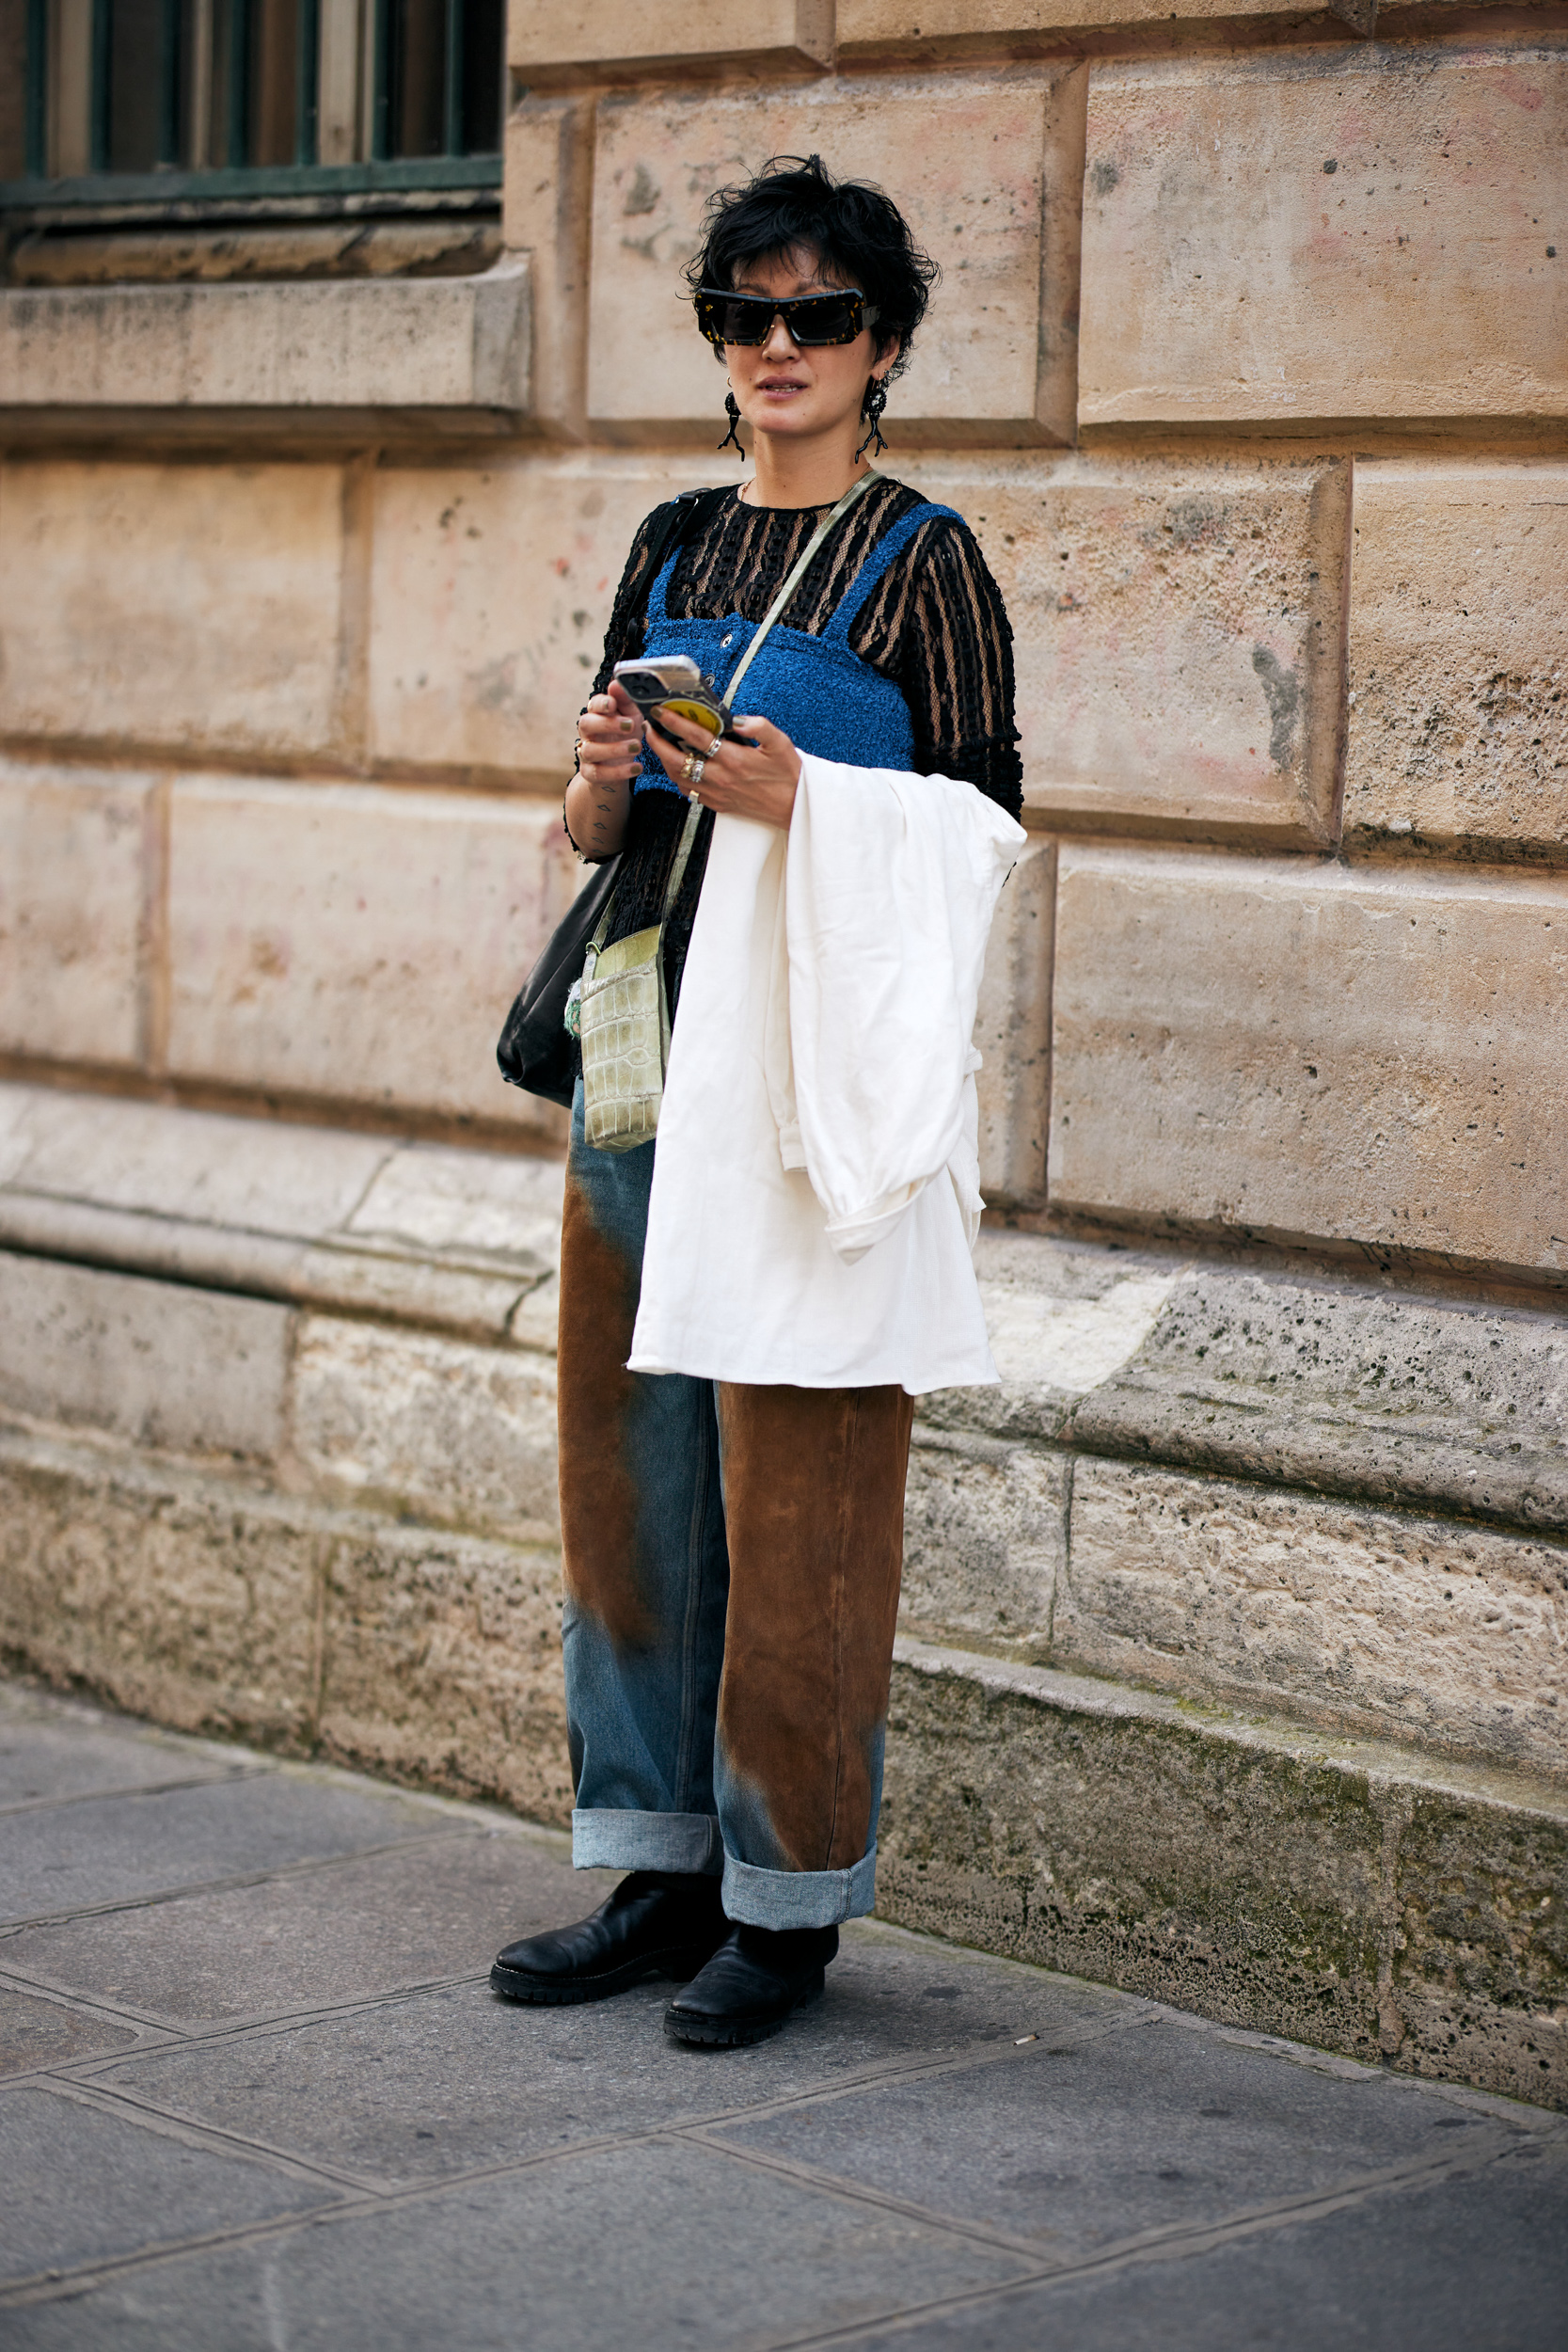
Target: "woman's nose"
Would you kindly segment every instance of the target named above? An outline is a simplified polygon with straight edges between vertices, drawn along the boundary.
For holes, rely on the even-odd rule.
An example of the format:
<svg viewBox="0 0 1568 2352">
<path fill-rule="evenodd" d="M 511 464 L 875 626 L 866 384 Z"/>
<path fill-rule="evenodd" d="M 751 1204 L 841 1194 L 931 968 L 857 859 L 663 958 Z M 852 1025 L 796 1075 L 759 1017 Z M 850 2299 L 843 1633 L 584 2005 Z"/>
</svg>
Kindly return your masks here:
<svg viewBox="0 0 1568 2352">
<path fill-rule="evenodd" d="M 775 312 L 764 348 L 768 356 L 777 360 L 786 360 L 795 355 L 798 348 L 781 314 Z"/>
</svg>

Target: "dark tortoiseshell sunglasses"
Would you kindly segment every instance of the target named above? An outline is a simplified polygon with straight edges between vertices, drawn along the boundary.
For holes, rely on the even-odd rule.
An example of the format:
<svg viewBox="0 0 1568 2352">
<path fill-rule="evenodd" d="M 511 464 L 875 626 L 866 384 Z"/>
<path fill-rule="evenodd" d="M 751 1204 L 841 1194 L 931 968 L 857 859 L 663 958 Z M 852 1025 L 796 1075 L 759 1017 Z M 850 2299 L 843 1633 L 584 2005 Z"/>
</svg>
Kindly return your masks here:
<svg viewBox="0 0 1568 2352">
<path fill-rule="evenodd" d="M 781 316 L 793 342 L 802 347 L 845 344 L 852 342 L 878 319 L 877 306 L 867 304 L 859 290 L 832 291 L 779 300 L 704 287 L 694 296 L 698 325 L 705 337 L 719 349 L 726 345 L 756 346 L 766 342 L 775 318 Z"/>
</svg>

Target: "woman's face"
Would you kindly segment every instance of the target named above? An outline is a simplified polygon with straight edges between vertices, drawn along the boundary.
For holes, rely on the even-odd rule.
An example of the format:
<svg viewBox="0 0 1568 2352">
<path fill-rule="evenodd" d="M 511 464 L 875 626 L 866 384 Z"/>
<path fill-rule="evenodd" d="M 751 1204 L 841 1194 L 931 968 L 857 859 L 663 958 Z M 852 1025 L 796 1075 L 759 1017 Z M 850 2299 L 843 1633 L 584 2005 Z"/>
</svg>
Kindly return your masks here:
<svg viewBox="0 0 1568 2352">
<path fill-rule="evenodd" d="M 795 343 L 782 319 L 775 316 L 765 342 L 755 346 L 725 344 L 724 358 L 742 417 L 758 432 L 805 439 L 855 427 L 869 376 L 884 374 L 897 355 L 895 344 L 879 357 L 877 334 L 865 327 L 852 343 L 803 347 Z M 782 301 L 800 294 L 847 290 L 845 278 L 810 250 L 798 249 L 787 255 L 746 264 L 736 273 L 735 291 Z"/>
</svg>

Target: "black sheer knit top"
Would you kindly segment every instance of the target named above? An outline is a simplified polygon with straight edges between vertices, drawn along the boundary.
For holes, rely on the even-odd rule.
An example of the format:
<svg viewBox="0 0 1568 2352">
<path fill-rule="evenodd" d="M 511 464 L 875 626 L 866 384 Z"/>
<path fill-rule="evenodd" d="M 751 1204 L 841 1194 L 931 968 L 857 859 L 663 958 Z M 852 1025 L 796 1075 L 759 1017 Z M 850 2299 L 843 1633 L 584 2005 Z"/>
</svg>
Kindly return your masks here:
<svg viewBox="0 0 1568 2352">
<path fill-rule="evenodd" d="M 867 599 L 849 632 L 850 649 L 899 687 L 911 715 L 914 770 L 969 781 L 1016 818 L 1022 806 L 1022 769 L 1014 723 L 1013 639 L 1001 595 L 966 524 L 938 516 L 921 526 Z M 758 509 L 731 497 L 687 538 L 669 583 L 666 601 L 671 619 L 739 615 L 758 624 L 826 509 Z M 806 634 L 821 633 L 876 542 L 922 500 L 922 494 L 883 476 L 860 500 L 814 560 L 780 621 Z M 687 807 L 683 795 L 655 788 L 633 792 L 608 939 L 617 940 L 657 921 Z M 643 651 L 647 597 L 652 586 L 656 511 L 638 530 L 618 591 L 592 692 L 605 691 L 614 664 Z M 673 1014 L 713 831 L 711 812 L 704 818 L 665 936 L 666 980 Z"/>
</svg>

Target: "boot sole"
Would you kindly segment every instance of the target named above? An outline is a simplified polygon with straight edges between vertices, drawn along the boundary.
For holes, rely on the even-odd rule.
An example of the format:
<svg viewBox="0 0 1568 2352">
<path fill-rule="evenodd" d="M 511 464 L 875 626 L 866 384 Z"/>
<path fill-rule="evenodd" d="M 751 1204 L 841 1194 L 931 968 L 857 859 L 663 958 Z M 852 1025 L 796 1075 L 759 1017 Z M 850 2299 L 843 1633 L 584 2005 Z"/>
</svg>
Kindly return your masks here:
<svg viewBox="0 0 1568 2352">
<path fill-rule="evenodd" d="M 674 1948 L 642 1957 L 594 1977 L 553 1979 L 536 1977 L 495 1963 L 490 1973 L 491 1990 L 508 1999 L 528 2005 L 553 2006 L 578 2005 L 610 1997 L 652 1977 L 659 1976 L 689 1982 L 713 1955 L 711 1947 Z"/>
<path fill-rule="evenodd" d="M 762 2017 L 755 2016 L 723 2019 L 682 2011 L 674 2003 L 666 2010 L 664 2023 L 669 2038 L 694 2046 L 726 2048 L 756 2045 L 779 2032 L 789 2017 L 822 1997 L 825 1988 L 825 1972 L 819 1970 L 814 1981 L 783 2012 Z"/>
</svg>

